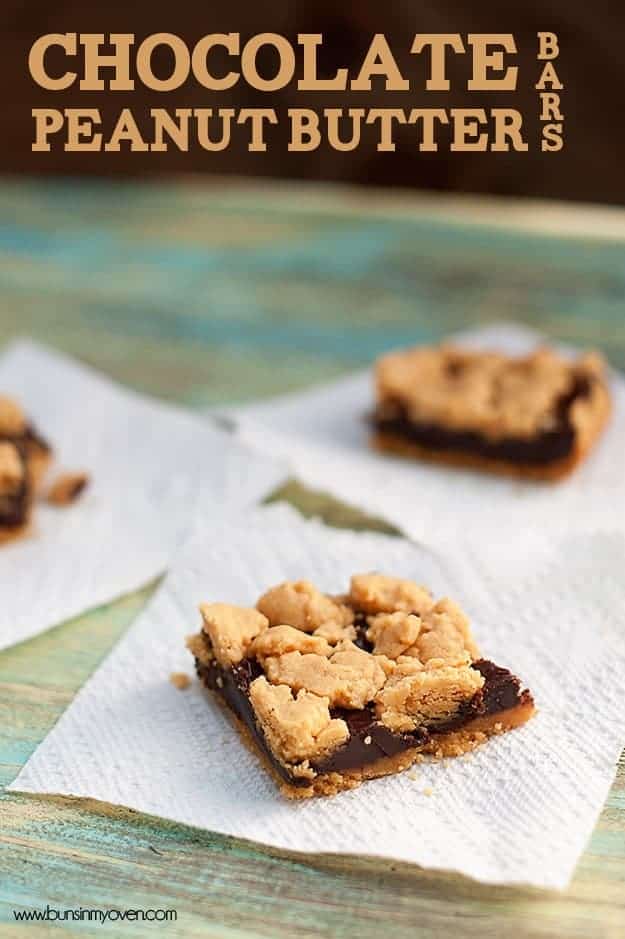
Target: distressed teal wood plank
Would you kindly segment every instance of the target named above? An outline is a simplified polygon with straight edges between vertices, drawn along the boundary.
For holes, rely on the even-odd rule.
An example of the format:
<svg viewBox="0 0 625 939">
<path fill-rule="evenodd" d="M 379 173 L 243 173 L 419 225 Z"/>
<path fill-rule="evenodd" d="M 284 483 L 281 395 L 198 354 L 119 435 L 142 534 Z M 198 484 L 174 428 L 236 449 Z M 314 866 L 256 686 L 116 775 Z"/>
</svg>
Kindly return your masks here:
<svg viewBox="0 0 625 939">
<path fill-rule="evenodd" d="M 367 194 L 330 189 L 321 212 L 312 198 L 280 197 L 265 188 L 13 182 L 0 183 L 0 342 L 23 332 L 71 352 L 134 387 L 194 405 L 251 398 L 309 384 L 362 365 L 389 346 L 440 336 L 473 323 L 515 317 L 563 338 L 605 347 L 614 363 L 625 367 L 625 249 L 622 242 L 540 237 L 444 222 L 392 211 L 369 213 Z M 9 927 L 13 909 L 44 906 L 175 907 L 180 915 L 166 935 L 360 937 L 440 936 L 459 929 L 462 935 L 617 937 L 625 920 L 625 770 L 622 766 L 571 888 L 562 895 L 480 887 L 466 880 L 362 860 L 333 861 L 295 857 L 111 807 L 85 801 L 0 794 L 0 922 Z M 0 654 L 0 786 L 9 782 L 152 592 L 147 589 Z M 347 526 L 380 526 L 325 498 L 290 484 L 281 494 L 303 510 Z M 82 923 L 74 934 L 154 935 L 154 924 L 90 927 Z M 56 928 L 41 926 L 21 934 L 47 936 Z"/>
</svg>

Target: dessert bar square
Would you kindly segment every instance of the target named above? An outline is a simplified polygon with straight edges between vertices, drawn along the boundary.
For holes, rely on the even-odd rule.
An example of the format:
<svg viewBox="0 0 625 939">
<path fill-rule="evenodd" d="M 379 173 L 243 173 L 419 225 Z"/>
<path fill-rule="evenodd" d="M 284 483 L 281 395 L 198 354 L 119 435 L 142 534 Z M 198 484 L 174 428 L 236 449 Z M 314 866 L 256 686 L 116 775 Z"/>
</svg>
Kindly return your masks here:
<svg viewBox="0 0 625 939">
<path fill-rule="evenodd" d="M 285 795 L 296 799 L 329 794 L 355 787 L 367 779 L 403 771 L 423 755 L 456 756 L 469 751 L 489 738 L 526 722 L 535 711 L 532 696 L 512 673 L 479 656 L 467 617 L 456 603 L 447 598 L 436 601 L 426 589 L 408 580 L 377 574 L 353 575 L 348 594 L 339 597 L 324 594 L 308 581 L 286 582 L 267 590 L 252 609 L 217 602 L 201 605 L 202 631 L 187 640 L 200 679 L 234 714 L 245 737 L 262 755 Z"/>
<path fill-rule="evenodd" d="M 48 444 L 42 439 L 28 420 L 19 405 L 10 398 L 0 397 L 0 541 L 19 533 L 28 522 L 33 495 L 51 458 L 51 450 Z"/>
<path fill-rule="evenodd" d="M 597 353 L 588 353 L 572 361 L 543 346 L 528 355 L 518 358 L 495 352 L 479 352 L 445 344 L 435 347 L 418 347 L 386 355 L 377 361 L 375 371 L 376 405 L 372 420 L 372 444 L 377 449 L 404 456 L 541 480 L 555 480 L 568 474 L 587 454 L 601 433 L 611 410 L 604 362 Z"/>
</svg>

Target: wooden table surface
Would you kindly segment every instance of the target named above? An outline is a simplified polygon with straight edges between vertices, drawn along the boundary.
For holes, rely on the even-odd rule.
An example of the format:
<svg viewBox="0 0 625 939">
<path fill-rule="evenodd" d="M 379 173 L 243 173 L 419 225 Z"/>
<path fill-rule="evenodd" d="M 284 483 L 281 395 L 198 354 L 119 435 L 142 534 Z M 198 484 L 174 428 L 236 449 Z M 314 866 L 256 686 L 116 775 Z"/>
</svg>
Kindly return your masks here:
<svg viewBox="0 0 625 939">
<path fill-rule="evenodd" d="M 194 407 L 285 391 L 364 365 L 384 349 L 482 322 L 516 318 L 556 336 L 605 348 L 613 363 L 625 369 L 625 214 L 617 211 L 429 197 L 345 189 L 222 183 L 129 184 L 0 182 L 0 342 L 25 333 L 77 355 L 129 385 Z M 47 936 L 54 925 L 13 927 L 13 910 L 54 908 L 175 908 L 176 923 L 73 924 L 74 935 L 152 936 L 160 930 L 169 936 L 427 937 L 447 936 L 452 930 L 462 937 L 619 937 L 625 935 L 625 765 L 621 769 L 569 891 L 562 894 L 482 886 L 453 875 L 431 874 L 403 864 L 297 857 L 102 804 L 64 798 L 0 794 L 0 936 L 14 927 L 25 936 Z M 99 662 L 140 610 L 154 588 L 150 587 L 0 654 L 0 786 L 9 784 Z M 330 522 L 359 527 L 370 523 L 320 495 L 306 493 L 293 484 L 285 494 L 305 511 L 321 513 Z"/>
</svg>

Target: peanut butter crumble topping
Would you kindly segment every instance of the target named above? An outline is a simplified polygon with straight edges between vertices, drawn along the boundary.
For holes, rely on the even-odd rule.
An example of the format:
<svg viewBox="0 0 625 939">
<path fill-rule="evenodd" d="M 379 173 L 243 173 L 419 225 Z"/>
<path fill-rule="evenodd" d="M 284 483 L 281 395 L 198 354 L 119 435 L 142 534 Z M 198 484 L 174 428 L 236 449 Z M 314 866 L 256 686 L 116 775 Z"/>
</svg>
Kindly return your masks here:
<svg viewBox="0 0 625 939">
<path fill-rule="evenodd" d="M 327 595 L 305 580 L 283 583 L 263 593 L 254 608 L 218 603 L 202 604 L 203 631 L 187 640 L 203 682 L 218 692 L 240 718 L 273 767 L 297 792 L 328 794 L 357 783 L 368 776 L 400 771 L 413 763 L 426 746 L 448 754 L 464 752 L 496 732 L 482 715 L 507 713 L 519 702 L 519 718 L 507 718 L 506 729 L 530 717 L 534 706 L 528 692 L 520 693 L 518 678 L 479 657 L 468 619 L 459 606 L 447 597 L 436 601 L 429 591 L 409 580 L 375 573 L 353 575 L 348 595 L 339 597 Z M 464 729 L 477 716 L 483 722 L 463 738 Z"/>
</svg>

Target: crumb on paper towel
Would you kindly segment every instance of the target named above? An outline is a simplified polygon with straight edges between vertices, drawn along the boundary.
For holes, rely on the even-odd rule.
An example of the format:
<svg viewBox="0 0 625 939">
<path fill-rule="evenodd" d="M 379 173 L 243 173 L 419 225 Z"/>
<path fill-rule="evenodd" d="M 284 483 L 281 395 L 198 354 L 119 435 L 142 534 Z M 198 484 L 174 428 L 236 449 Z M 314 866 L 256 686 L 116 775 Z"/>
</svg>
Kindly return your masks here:
<svg viewBox="0 0 625 939">
<path fill-rule="evenodd" d="M 423 790 L 423 794 L 428 797 L 432 796 L 433 794 L 433 790 L 431 787 L 427 787 Z"/>
<path fill-rule="evenodd" d="M 73 472 L 71 473 L 64 473 L 55 480 L 49 489 L 46 496 L 46 501 L 51 504 L 57 506 L 66 506 L 71 504 L 77 500 L 87 487 L 90 481 L 89 475 L 84 472 Z"/>
<path fill-rule="evenodd" d="M 192 680 L 189 675 L 183 672 L 172 672 L 169 681 L 179 690 L 186 690 L 192 684 Z"/>
</svg>

